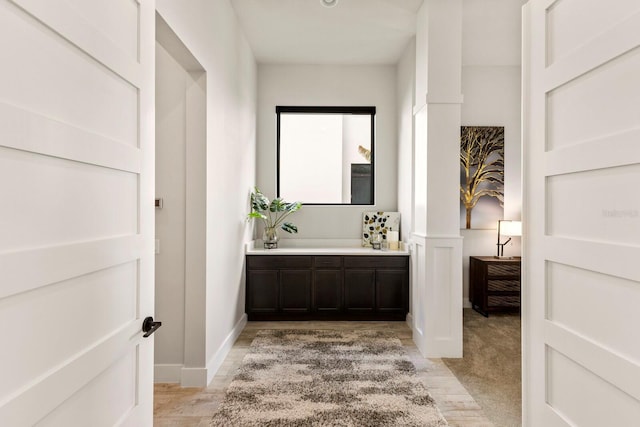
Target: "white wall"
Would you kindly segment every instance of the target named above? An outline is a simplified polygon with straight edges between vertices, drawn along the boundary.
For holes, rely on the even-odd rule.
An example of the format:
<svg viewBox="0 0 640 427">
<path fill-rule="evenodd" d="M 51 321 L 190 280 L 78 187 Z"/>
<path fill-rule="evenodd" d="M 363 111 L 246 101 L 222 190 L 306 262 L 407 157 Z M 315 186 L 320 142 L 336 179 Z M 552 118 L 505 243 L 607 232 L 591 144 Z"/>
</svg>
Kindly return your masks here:
<svg viewBox="0 0 640 427">
<path fill-rule="evenodd" d="M 397 112 L 398 134 L 398 210 L 402 212 L 401 227 L 405 231 L 404 240 L 409 240 L 409 233 L 413 226 L 413 163 L 414 159 L 413 140 L 413 107 L 415 103 L 415 69 L 416 51 L 415 38 L 407 46 L 397 66 Z"/>
<path fill-rule="evenodd" d="M 156 196 L 163 199 L 163 207 L 156 210 L 156 236 L 159 251 L 156 255 L 155 272 L 156 281 L 155 285 L 156 316 L 162 319 L 167 328 L 155 341 L 155 382 L 178 382 L 188 385 L 193 378 L 193 368 L 201 369 L 205 359 L 205 302 L 203 298 L 206 284 L 206 72 L 163 19 L 157 16 L 156 23 L 157 54 L 156 68 Z"/>
<path fill-rule="evenodd" d="M 504 219 L 521 219 L 521 117 L 520 74 L 521 7 L 525 0 L 464 0 L 463 6 L 462 73 L 462 90 L 464 97 L 462 108 L 462 126 L 505 126 L 505 186 Z M 463 301 L 468 307 L 469 271 L 469 256 L 480 255 L 494 255 L 496 251 L 497 235 L 496 230 L 470 230 L 462 229 L 460 234 L 464 237 L 463 254 Z M 504 254 L 512 256 L 520 255 L 520 238 L 514 238 L 513 243 L 505 247 Z"/>
<path fill-rule="evenodd" d="M 249 193 L 255 181 L 256 64 L 252 53 L 242 33 L 231 5 L 225 0 L 216 1 L 196 0 L 181 2 L 157 0 L 157 10 L 202 65 L 207 74 L 207 117 L 206 136 L 207 142 L 206 261 L 206 287 L 197 298 L 207 301 L 201 331 L 189 331 L 206 339 L 204 355 L 188 355 L 193 364 L 193 383 L 209 381 L 221 363 L 241 328 L 244 317 L 244 244 L 251 239 L 251 227 L 244 221 L 249 205 Z"/>
<path fill-rule="evenodd" d="M 396 111 L 396 66 L 332 66 L 300 65 L 271 65 L 261 64 L 258 68 L 258 136 L 257 159 L 257 186 L 270 198 L 275 197 L 276 187 L 276 130 L 275 105 L 299 106 L 376 106 L 375 173 L 375 206 L 305 206 L 290 217 L 292 222 L 298 226 L 299 234 L 290 236 L 285 232 L 278 233 L 283 238 L 331 238 L 356 239 L 360 237 L 363 211 L 372 210 L 397 211 L 397 144 Z"/>
<path fill-rule="evenodd" d="M 160 240 L 161 250 L 155 257 L 156 297 L 156 317 L 163 320 L 163 332 L 157 334 L 155 342 L 155 363 L 165 365 L 182 365 L 184 361 L 185 241 L 185 198 L 186 110 L 185 99 L 187 71 L 157 42 L 156 50 L 156 197 L 163 197 L 164 209 L 156 209 L 156 239 Z"/>
</svg>

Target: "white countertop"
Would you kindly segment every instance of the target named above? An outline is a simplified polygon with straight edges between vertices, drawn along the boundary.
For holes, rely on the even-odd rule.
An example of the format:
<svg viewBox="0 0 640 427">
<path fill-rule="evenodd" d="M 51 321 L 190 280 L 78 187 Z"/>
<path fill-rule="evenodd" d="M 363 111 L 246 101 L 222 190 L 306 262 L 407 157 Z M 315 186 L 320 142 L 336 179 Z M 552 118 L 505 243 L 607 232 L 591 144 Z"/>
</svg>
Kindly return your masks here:
<svg viewBox="0 0 640 427">
<path fill-rule="evenodd" d="M 246 245 L 246 255 L 355 255 L 378 256 L 409 256 L 409 252 L 406 246 L 400 241 L 400 250 L 375 250 L 369 247 L 362 247 L 360 240 L 356 239 L 283 239 L 278 242 L 278 248 L 274 249 L 264 249 L 261 240 L 255 240 Z"/>
</svg>

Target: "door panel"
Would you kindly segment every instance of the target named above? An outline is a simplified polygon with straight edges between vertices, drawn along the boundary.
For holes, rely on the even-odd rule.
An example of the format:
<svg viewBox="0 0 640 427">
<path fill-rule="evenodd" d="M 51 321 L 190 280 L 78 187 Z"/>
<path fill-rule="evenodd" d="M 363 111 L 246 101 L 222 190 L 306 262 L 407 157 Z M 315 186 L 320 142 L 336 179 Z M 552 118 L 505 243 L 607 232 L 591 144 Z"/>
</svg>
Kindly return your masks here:
<svg viewBox="0 0 640 427">
<path fill-rule="evenodd" d="M 637 307 L 640 300 L 640 270 L 636 267 L 640 254 L 640 193 L 632 183 L 640 182 L 640 154 L 637 137 L 640 133 L 640 6 L 636 0 L 578 2 L 574 0 L 531 0 L 524 9 L 523 84 L 524 233 L 523 238 L 523 420 L 525 426 L 568 426 L 636 425 L 640 413 L 640 342 L 637 338 Z"/>
<path fill-rule="evenodd" d="M 585 2 L 578 0 L 564 0 L 551 2 L 546 14 L 549 38 L 547 53 L 547 60 L 549 65 L 564 57 L 587 40 L 616 24 L 619 24 L 634 11 L 640 11 L 640 4 L 635 0 L 618 0 L 614 2 L 602 1 L 593 1 Z M 578 8 L 581 13 L 576 13 Z M 571 31 L 566 31 L 569 27 Z"/>
<path fill-rule="evenodd" d="M 115 45 L 121 49 L 133 60 L 137 60 L 139 52 L 138 45 L 138 32 L 137 34 L 139 15 L 139 10 L 137 2 L 132 0 L 111 0 L 108 2 L 97 0 L 66 0 L 72 5 L 76 12 L 89 22 L 93 26 L 104 34 L 108 34 L 110 39 Z"/>
<path fill-rule="evenodd" d="M 348 269 L 344 271 L 344 302 L 347 312 L 365 311 L 369 311 L 373 312 L 375 307 L 375 269 L 363 270 L 350 270 Z"/>
<path fill-rule="evenodd" d="M 627 338 L 637 333 L 637 325 L 640 325 L 640 311 L 636 309 L 640 304 L 640 291 L 635 282 L 613 276 L 609 276 L 587 270 L 558 263 L 547 262 L 548 297 L 554 303 L 549 305 L 548 319 L 580 335 L 588 334 L 598 342 L 609 348 L 615 348 L 626 357 L 640 360 L 640 350 L 634 341 Z M 601 317 L 620 325 L 612 331 L 607 322 L 602 322 Z M 619 297 L 617 298 L 601 298 L 606 292 Z M 579 294 L 580 304 L 574 302 Z"/>
<path fill-rule="evenodd" d="M 130 374 L 136 370 L 136 350 L 127 353 L 117 361 L 115 365 L 111 366 L 92 380 L 70 398 L 43 419 L 37 423 L 37 426 L 102 426 L 106 427 L 116 425 L 121 422 L 121 417 L 135 407 L 136 387 L 134 377 Z M 120 391 L 117 395 L 111 394 L 115 387 Z M 96 418 L 95 414 L 100 414 L 100 418 Z"/>
<path fill-rule="evenodd" d="M 280 270 L 280 301 L 282 312 L 310 312 L 311 308 L 311 271 L 307 270 Z"/>
<path fill-rule="evenodd" d="M 137 87 L 75 46 L 75 40 L 67 40 L 53 29 L 41 25 L 31 14 L 19 9 L 11 2 L 4 0 L 0 5 L 0 48 L 3 53 L 3 61 L 15 65 L 2 70 L 3 77 L 0 81 L 1 101 L 47 117 L 112 139 L 120 143 L 138 146 L 137 112 L 138 104 Z M 64 14 L 68 8 L 62 7 L 58 14 Z M 15 34 L 23 35 L 17 44 Z"/>
<path fill-rule="evenodd" d="M 258 311 L 263 312 L 274 312 L 278 311 L 279 295 L 278 270 L 261 270 L 259 271 L 250 271 L 248 275 L 247 308 L 248 312 Z"/>
<path fill-rule="evenodd" d="M 601 426 L 610 425 L 609 411 L 615 411 L 617 420 L 629 420 L 629 423 L 619 425 L 633 425 L 640 415 L 640 407 L 636 400 L 613 385 L 561 353 L 550 349 L 547 358 L 548 371 L 550 382 L 548 387 L 550 391 L 548 398 L 550 406 L 565 414 L 571 414 L 571 421 L 577 426 Z M 598 405 L 585 405 L 585 402 L 608 402 L 607 410 L 603 411 Z"/>
<path fill-rule="evenodd" d="M 635 224 L 638 220 L 632 208 L 620 202 L 620 194 L 628 194 L 632 198 L 637 189 L 636 179 L 640 174 L 640 164 L 551 176 L 547 178 L 546 187 L 548 205 L 547 234 L 568 237 L 573 239 L 632 244 L 640 241 L 640 228 Z M 603 206 L 602 210 L 584 208 L 583 200 L 597 200 Z"/>
<path fill-rule="evenodd" d="M 400 270 L 376 270 L 376 310 L 385 312 L 394 311 L 401 313 L 406 313 L 406 297 L 405 290 L 407 287 L 407 272 Z"/>
<path fill-rule="evenodd" d="M 96 337 L 102 337 L 111 333 L 121 325 L 136 320 L 136 287 L 137 264 L 132 262 L 61 282 L 44 287 L 33 293 L 21 293 L 2 300 L 0 314 L 0 325 L 34 325 L 28 332 L 29 340 L 25 340 L 25 331 L 7 327 L 3 334 L 3 346 L 13 349 L 5 357 L 5 363 L 13 367 L 12 374 L 0 381 L 0 395 L 7 395 L 13 390 L 26 386 L 31 378 L 44 375 L 51 365 L 59 365 L 82 350 L 95 344 Z"/>
<path fill-rule="evenodd" d="M 573 80 L 564 82 L 547 93 L 547 145 L 549 149 L 555 149 L 629 130 L 640 126 L 640 87 L 615 84 L 629 77 L 640 64 L 640 50 L 633 50 L 611 61 L 586 72 Z M 580 126 L 571 125 L 580 121 Z M 563 63 L 555 66 L 562 68 Z"/>
<path fill-rule="evenodd" d="M 5 194 L 2 200 L 11 208 L 4 211 L 3 237 L 0 241 L 0 250 L 19 249 L 99 239 L 117 235 L 135 234 L 137 230 L 138 175 L 108 168 L 94 166 L 89 164 L 55 158 L 8 148 L 0 148 L 0 182 L 19 182 L 21 185 L 11 186 Z"/>
<path fill-rule="evenodd" d="M 154 31 L 155 9 L 154 0 L 89 1 L 0 0 L 0 48 L 5 66 L 0 68 L 0 172 L 2 207 L 0 213 L 0 270 L 3 276 L 0 291 L 0 331 L 6 351 L 0 352 L 0 425 L 152 425 L 153 338 L 142 340 L 142 319 L 153 314 L 153 259 Z"/>
<path fill-rule="evenodd" d="M 314 283 L 313 287 L 314 291 L 314 303 L 313 305 L 317 311 L 339 311 L 342 307 L 342 270 L 316 270 L 314 273 Z"/>
</svg>

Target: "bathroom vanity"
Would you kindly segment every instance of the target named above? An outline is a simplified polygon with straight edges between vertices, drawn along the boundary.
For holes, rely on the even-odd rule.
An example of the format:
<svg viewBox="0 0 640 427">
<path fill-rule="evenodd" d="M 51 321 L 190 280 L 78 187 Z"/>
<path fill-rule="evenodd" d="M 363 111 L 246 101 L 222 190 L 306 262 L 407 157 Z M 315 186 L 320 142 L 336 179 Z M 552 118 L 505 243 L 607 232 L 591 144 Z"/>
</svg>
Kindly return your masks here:
<svg viewBox="0 0 640 427">
<path fill-rule="evenodd" d="M 409 254 L 407 250 L 385 251 L 354 247 L 293 247 L 267 250 L 259 248 L 248 248 L 246 256 L 246 311 L 249 320 L 405 320 L 408 311 L 409 297 Z"/>
</svg>

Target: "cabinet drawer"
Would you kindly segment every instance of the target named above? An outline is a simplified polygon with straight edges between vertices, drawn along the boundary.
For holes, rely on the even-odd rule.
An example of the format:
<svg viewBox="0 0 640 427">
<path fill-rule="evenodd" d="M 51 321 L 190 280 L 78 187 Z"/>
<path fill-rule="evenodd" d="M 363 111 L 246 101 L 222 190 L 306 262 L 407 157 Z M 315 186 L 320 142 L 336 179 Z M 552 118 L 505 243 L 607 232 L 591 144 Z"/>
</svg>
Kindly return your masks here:
<svg viewBox="0 0 640 427">
<path fill-rule="evenodd" d="M 518 264 L 512 263 L 514 264 L 489 264 L 487 267 L 487 274 L 490 276 L 520 276 L 520 266 L 518 262 Z"/>
<path fill-rule="evenodd" d="M 490 292 L 520 292 L 520 280 L 487 280 L 487 290 Z"/>
<path fill-rule="evenodd" d="M 316 268 L 340 268 L 342 264 L 341 256 L 314 256 L 314 264 Z"/>
<path fill-rule="evenodd" d="M 344 256 L 344 264 L 345 268 L 406 268 L 408 265 L 408 257 L 404 256 Z"/>
<path fill-rule="evenodd" d="M 518 309 L 520 306 L 520 296 L 488 296 L 488 308 L 514 308 Z"/>
<path fill-rule="evenodd" d="M 247 267 L 250 269 L 270 269 L 293 268 L 311 268 L 311 256 L 287 256 L 265 255 L 257 255 L 255 256 L 247 256 Z"/>
</svg>

